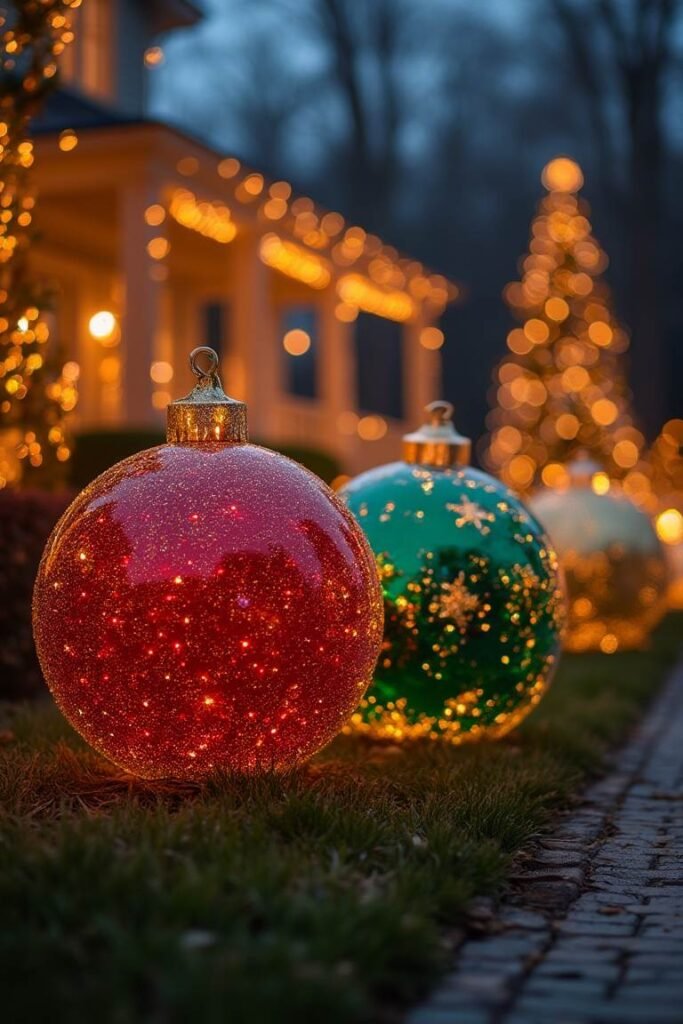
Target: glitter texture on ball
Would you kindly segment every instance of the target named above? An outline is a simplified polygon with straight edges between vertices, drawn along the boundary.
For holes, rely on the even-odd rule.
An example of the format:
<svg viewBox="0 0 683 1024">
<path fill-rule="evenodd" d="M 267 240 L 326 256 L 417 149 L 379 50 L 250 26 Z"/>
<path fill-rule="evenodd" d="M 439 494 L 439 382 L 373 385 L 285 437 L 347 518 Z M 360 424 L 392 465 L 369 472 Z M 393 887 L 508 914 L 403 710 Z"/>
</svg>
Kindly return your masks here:
<svg viewBox="0 0 683 1024">
<path fill-rule="evenodd" d="M 540 700 L 547 687 L 556 662 L 563 615 L 563 599 L 556 558 L 540 525 L 509 490 L 487 475 L 468 466 L 470 442 L 456 433 L 450 421 L 452 407 L 439 401 L 428 408 L 432 421 L 405 439 L 405 461 L 389 464 L 362 474 L 346 486 L 342 494 L 363 527 L 375 553 L 383 583 L 385 606 L 385 638 L 373 685 L 350 722 L 349 731 L 389 740 L 442 736 L 453 743 L 503 735 L 519 723 Z"/>
<path fill-rule="evenodd" d="M 311 472 L 278 454 L 246 443 L 245 407 L 223 396 L 214 369 L 201 377 L 193 395 L 169 407 L 169 443 L 124 460 L 93 482 L 70 506 L 50 538 L 40 568 L 34 595 L 34 629 L 39 656 L 48 685 L 66 718 L 93 747 L 121 767 L 143 777 L 200 778 L 220 770 L 250 771 L 288 768 L 303 761 L 334 737 L 356 706 L 370 682 L 382 635 L 382 600 L 375 564 L 361 530 L 339 500 Z"/>
</svg>

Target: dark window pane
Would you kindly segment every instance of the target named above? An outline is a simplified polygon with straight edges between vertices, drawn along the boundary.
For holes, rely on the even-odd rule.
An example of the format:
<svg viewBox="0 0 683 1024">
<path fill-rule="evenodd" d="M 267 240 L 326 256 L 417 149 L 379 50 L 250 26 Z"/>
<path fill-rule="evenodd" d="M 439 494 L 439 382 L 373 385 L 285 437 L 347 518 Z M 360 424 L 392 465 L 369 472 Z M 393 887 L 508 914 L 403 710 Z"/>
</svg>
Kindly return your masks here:
<svg viewBox="0 0 683 1024">
<path fill-rule="evenodd" d="M 202 319 L 201 328 L 202 344 L 214 348 L 220 359 L 227 353 L 229 342 L 229 310 L 225 303 L 217 302 L 208 302 L 203 305 L 201 313 Z"/>
<path fill-rule="evenodd" d="M 358 406 L 360 410 L 400 419 L 403 417 L 403 328 L 401 324 L 369 314 L 360 313 L 356 322 L 355 336 L 357 361 L 357 384 Z"/>
</svg>

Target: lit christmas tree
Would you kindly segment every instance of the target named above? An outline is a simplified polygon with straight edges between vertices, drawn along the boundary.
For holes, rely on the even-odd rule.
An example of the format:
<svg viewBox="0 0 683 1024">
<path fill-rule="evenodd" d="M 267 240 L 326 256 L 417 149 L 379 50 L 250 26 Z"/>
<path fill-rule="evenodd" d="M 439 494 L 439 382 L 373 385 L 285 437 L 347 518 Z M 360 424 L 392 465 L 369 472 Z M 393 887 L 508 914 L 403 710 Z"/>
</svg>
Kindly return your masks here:
<svg viewBox="0 0 683 1024">
<path fill-rule="evenodd" d="M 592 234 L 588 206 L 577 194 L 583 183 L 582 171 L 574 161 L 560 156 L 545 166 L 541 180 L 549 194 L 542 200 L 533 223 L 529 253 L 522 262 L 520 281 L 507 285 L 504 297 L 523 325 L 508 333 L 508 353 L 496 370 L 495 404 L 486 422 L 490 430 L 483 458 L 489 468 L 513 489 L 525 493 L 538 484 L 557 485 L 565 476 L 564 464 L 581 449 L 590 453 L 613 479 L 620 479 L 637 465 L 644 440 L 629 416 L 630 396 L 624 374 L 623 355 L 628 347 L 628 336 L 614 318 L 609 290 L 600 277 L 607 265 L 606 256 Z"/>
<path fill-rule="evenodd" d="M 58 58 L 73 37 L 68 16 L 81 0 L 23 0 L 0 18 L 0 266 L 0 487 L 16 482 L 43 487 L 56 485 L 63 476 L 64 464 L 70 456 L 65 417 L 76 405 L 78 366 L 72 362 L 62 366 L 56 346 L 49 343 L 49 299 L 28 273 L 27 258 L 30 245 L 35 197 L 31 187 L 30 171 L 33 161 L 33 146 L 28 134 L 29 121 L 56 80 Z"/>
</svg>

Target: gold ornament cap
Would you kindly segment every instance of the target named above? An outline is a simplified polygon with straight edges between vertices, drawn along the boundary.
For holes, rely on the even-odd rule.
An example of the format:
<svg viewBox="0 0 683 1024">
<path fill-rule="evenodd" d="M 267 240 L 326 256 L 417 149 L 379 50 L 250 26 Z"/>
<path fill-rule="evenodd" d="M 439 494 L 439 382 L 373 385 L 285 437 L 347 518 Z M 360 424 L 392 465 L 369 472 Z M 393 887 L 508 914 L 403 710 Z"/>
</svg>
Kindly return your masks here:
<svg viewBox="0 0 683 1024">
<path fill-rule="evenodd" d="M 169 404 L 167 408 L 167 442 L 171 444 L 187 444 L 213 442 L 234 443 L 244 443 L 248 442 L 247 409 L 245 404 L 226 395 L 217 372 L 218 356 L 212 348 L 202 346 L 194 349 L 189 356 L 190 368 L 197 378 L 197 383 L 188 395 Z M 205 368 L 198 362 L 202 358 Z"/>
<path fill-rule="evenodd" d="M 431 403 L 425 407 L 425 411 L 430 419 L 416 431 L 403 436 L 403 454 L 405 462 L 440 468 L 455 466 L 464 466 L 469 464 L 471 453 L 471 440 L 458 433 L 452 421 L 454 407 L 450 402 L 439 400 Z"/>
</svg>

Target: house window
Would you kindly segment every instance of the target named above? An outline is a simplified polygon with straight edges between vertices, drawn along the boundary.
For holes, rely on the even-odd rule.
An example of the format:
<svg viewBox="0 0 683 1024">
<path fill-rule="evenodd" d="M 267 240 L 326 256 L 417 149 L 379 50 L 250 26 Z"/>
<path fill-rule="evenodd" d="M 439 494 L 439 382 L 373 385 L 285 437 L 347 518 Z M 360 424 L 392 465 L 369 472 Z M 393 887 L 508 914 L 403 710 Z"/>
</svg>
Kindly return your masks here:
<svg viewBox="0 0 683 1024">
<path fill-rule="evenodd" d="M 213 301 L 209 301 L 204 304 L 201 310 L 201 316 L 200 335 L 202 339 L 201 344 L 213 348 L 219 358 L 219 365 L 227 353 L 229 345 L 229 309 L 225 303 Z"/>
<path fill-rule="evenodd" d="M 114 53 L 116 44 L 113 5 L 113 0 L 88 0 L 72 12 L 71 16 L 75 42 L 67 46 L 60 60 L 60 75 L 63 83 L 97 99 L 114 99 Z"/>
<path fill-rule="evenodd" d="M 314 308 L 303 306 L 287 307 L 281 318 L 281 337 L 285 367 L 285 388 L 289 393 L 298 397 L 309 398 L 317 398 L 317 374 L 318 340 L 317 315 Z"/>
<path fill-rule="evenodd" d="M 357 403 L 360 410 L 399 419 L 403 418 L 404 399 L 403 394 L 403 329 L 401 324 L 369 314 L 362 313 L 357 317 L 355 334 L 357 378 Z"/>
</svg>

